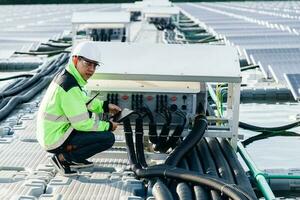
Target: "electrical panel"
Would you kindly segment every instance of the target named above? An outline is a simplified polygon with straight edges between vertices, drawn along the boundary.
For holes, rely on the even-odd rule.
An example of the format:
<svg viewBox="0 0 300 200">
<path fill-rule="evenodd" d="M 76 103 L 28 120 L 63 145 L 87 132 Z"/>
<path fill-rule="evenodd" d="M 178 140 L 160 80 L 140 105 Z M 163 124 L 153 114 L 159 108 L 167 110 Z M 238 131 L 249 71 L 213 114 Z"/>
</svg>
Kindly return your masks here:
<svg viewBox="0 0 300 200">
<path fill-rule="evenodd" d="M 125 28 L 106 28 L 108 29 L 102 28 L 86 28 L 88 29 L 77 30 L 76 34 L 76 38 L 79 39 L 88 39 L 94 41 L 108 42 L 113 41 L 120 41 L 125 42 L 126 40 L 126 32 Z"/>
<path fill-rule="evenodd" d="M 183 122 L 182 114 L 188 117 L 190 115 L 195 113 L 196 107 L 196 94 L 169 93 L 145 92 L 102 92 L 97 96 L 102 100 L 107 100 L 111 103 L 115 104 L 122 108 L 128 108 L 135 111 L 142 112 L 144 107 L 149 108 L 154 116 L 157 123 L 164 123 L 164 118 L 165 110 L 167 109 L 171 112 L 172 116 L 172 124 L 177 124 Z M 93 91 L 92 96 L 97 93 Z"/>
</svg>

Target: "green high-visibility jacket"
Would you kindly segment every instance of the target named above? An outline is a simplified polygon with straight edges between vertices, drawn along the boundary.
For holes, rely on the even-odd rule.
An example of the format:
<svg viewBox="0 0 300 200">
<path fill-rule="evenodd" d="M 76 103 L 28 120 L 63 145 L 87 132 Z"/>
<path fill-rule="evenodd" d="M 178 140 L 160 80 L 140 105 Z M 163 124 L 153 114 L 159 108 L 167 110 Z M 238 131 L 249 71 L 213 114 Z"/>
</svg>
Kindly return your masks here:
<svg viewBox="0 0 300 200">
<path fill-rule="evenodd" d="M 69 136 L 74 129 L 80 131 L 104 131 L 111 130 L 112 124 L 106 121 L 100 121 L 98 115 L 94 118 L 89 117 L 89 111 L 96 113 L 108 112 L 108 101 L 102 101 L 96 98 L 89 102 L 91 100 L 82 88 L 87 82 L 81 77 L 71 60 L 65 70 L 54 78 L 46 92 L 39 108 L 37 119 L 37 139 L 41 146 L 47 150 L 52 150 L 60 147 Z"/>
</svg>

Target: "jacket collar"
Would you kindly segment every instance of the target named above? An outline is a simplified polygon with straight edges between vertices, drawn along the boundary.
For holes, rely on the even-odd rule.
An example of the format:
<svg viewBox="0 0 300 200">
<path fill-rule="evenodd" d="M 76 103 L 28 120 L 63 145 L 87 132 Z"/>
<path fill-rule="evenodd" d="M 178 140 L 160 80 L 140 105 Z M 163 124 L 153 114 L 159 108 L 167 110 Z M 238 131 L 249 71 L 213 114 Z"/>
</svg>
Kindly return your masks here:
<svg viewBox="0 0 300 200">
<path fill-rule="evenodd" d="M 66 68 L 67 71 L 74 76 L 74 77 L 80 86 L 82 87 L 87 84 L 87 81 L 85 81 L 75 67 L 74 63 L 71 61 L 70 61 Z"/>
</svg>

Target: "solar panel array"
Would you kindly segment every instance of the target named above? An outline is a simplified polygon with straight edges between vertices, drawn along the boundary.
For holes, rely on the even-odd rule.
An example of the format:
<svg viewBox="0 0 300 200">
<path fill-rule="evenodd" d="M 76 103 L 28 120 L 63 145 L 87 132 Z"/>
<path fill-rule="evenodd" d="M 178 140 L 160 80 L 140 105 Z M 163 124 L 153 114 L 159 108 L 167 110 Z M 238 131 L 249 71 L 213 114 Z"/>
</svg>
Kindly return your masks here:
<svg viewBox="0 0 300 200">
<path fill-rule="evenodd" d="M 116 4 L 79 4 L 75 5 L 70 4 L 66 5 L 20 5 L 16 6 L 12 5 L 4 5 L 0 6 L 0 59 L 7 58 L 16 51 L 24 51 L 28 50 L 37 43 L 41 42 L 45 42 L 51 39 L 59 38 L 63 31 L 67 30 L 71 30 L 71 21 L 72 13 L 76 11 L 112 11 L 121 10 L 120 5 Z"/>
<path fill-rule="evenodd" d="M 300 88 L 300 84 L 296 84 L 300 81 L 300 76 L 292 76 L 292 74 L 300 74 L 300 15 L 299 10 L 300 6 L 300 2 L 294 1 L 288 1 L 284 2 L 241 2 L 219 3 L 198 3 L 178 4 L 182 9 L 206 25 L 217 36 L 224 39 L 227 44 L 238 46 L 240 53 L 244 54 L 250 64 L 259 64 L 265 78 L 273 78 L 276 82 L 286 84 L 291 90 Z M 299 100 L 300 96 L 299 92 L 293 92 L 294 98 Z M 283 74 L 289 74 L 287 77 Z"/>
<path fill-rule="evenodd" d="M 300 96 L 300 74 L 284 74 L 284 76 L 291 89 L 293 96 Z"/>
</svg>

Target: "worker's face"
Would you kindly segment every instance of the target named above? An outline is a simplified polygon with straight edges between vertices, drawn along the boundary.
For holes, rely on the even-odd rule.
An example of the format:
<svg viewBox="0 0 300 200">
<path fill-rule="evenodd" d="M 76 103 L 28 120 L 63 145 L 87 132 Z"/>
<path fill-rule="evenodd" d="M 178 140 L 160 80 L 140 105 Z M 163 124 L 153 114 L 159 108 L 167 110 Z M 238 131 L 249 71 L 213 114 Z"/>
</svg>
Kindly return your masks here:
<svg viewBox="0 0 300 200">
<path fill-rule="evenodd" d="M 80 73 L 84 80 L 88 80 L 94 73 L 96 69 L 97 66 L 98 65 L 85 59 L 81 57 L 78 57 L 78 61 L 76 67 L 79 73 Z"/>
</svg>

